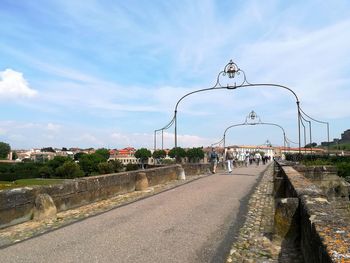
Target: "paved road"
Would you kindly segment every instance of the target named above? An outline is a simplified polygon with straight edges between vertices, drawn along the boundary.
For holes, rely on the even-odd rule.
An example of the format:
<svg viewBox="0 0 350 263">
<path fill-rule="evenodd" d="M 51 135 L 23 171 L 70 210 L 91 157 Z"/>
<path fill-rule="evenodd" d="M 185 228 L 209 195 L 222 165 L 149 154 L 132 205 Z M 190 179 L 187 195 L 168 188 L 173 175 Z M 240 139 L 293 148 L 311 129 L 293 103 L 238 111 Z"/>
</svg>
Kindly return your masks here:
<svg viewBox="0 0 350 263">
<path fill-rule="evenodd" d="M 239 212 L 242 199 L 246 198 L 258 179 L 258 176 L 265 166 L 256 167 L 234 169 L 234 174 L 222 173 L 203 178 L 162 193 L 87 219 L 0 250 L 0 262 L 127 262 L 182 262 L 223 262 L 232 241 L 232 233 L 240 220 Z"/>
</svg>

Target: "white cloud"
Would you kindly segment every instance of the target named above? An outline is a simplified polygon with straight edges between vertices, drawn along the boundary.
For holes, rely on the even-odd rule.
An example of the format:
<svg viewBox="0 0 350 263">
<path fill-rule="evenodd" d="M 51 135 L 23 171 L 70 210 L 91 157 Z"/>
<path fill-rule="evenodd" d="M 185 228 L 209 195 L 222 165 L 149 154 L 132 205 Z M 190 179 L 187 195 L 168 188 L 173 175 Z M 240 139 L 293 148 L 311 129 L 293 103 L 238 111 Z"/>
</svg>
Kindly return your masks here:
<svg viewBox="0 0 350 263">
<path fill-rule="evenodd" d="M 46 128 L 48 131 L 56 133 L 60 131 L 61 127 L 61 125 L 50 123 L 48 123 Z"/>
<path fill-rule="evenodd" d="M 74 139 L 76 142 L 81 143 L 93 145 L 103 145 L 102 141 L 99 139 L 94 135 L 90 133 L 86 133 Z"/>
<path fill-rule="evenodd" d="M 0 135 L 5 135 L 7 132 L 7 130 L 0 127 Z"/>
<path fill-rule="evenodd" d="M 177 137 L 178 142 L 178 146 L 186 148 L 187 147 L 198 147 L 205 146 L 209 145 L 215 141 L 215 139 L 211 138 L 207 138 L 199 136 L 186 134 L 178 134 Z M 173 148 L 175 142 L 174 133 L 164 132 L 163 136 L 164 144 L 164 148 Z M 157 148 L 161 148 L 161 137 L 160 132 L 157 136 Z"/>
<path fill-rule="evenodd" d="M 28 97 L 32 97 L 36 95 L 37 91 L 30 88 L 27 81 L 24 78 L 22 73 L 11 69 L 4 69 L 6 70 L 0 72 L 0 96 L 3 98 L 7 98 Z"/>
<path fill-rule="evenodd" d="M 309 113 L 315 117 L 331 118 L 350 117 L 344 98 L 350 96 L 349 90 L 347 84 L 349 80 L 347 70 L 350 65 L 348 60 L 344 58 L 350 57 L 350 52 L 347 44 L 350 39 L 350 34 L 348 29 L 350 25 L 350 20 L 345 20 L 317 30 L 299 33 L 297 37 L 276 37 L 249 45 L 244 48 L 244 56 L 246 59 L 246 65 L 252 72 L 246 71 L 248 75 L 248 80 L 252 82 L 271 82 L 279 84 L 284 84 L 293 89 L 297 94 L 301 102 L 301 106 L 309 109 Z M 324 103 L 330 99 L 331 94 L 331 101 L 334 106 L 322 107 Z M 271 93 L 275 100 L 281 97 L 279 93 Z M 325 109 L 320 111 L 321 108 Z"/>
</svg>

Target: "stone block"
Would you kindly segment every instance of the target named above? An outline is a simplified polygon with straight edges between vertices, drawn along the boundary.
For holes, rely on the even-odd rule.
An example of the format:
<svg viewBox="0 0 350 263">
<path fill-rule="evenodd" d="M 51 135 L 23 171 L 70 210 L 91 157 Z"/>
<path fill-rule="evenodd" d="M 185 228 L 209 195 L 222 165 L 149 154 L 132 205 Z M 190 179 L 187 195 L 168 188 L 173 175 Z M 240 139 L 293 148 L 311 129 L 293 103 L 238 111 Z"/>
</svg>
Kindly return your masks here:
<svg viewBox="0 0 350 263">
<path fill-rule="evenodd" d="M 178 175 L 177 179 L 180 180 L 185 180 L 186 179 L 185 170 L 181 167 L 179 168 L 178 169 Z"/>
<path fill-rule="evenodd" d="M 145 172 L 138 172 L 136 176 L 135 190 L 137 191 L 141 191 L 146 190 L 149 186 L 147 177 Z"/>
<path fill-rule="evenodd" d="M 68 182 L 66 182 L 62 184 L 52 185 L 45 186 L 41 187 L 40 192 L 40 193 L 44 194 L 45 193 L 49 195 L 53 198 L 61 196 L 68 195 L 75 193 L 76 189 L 75 183 L 72 181 Z"/>
<path fill-rule="evenodd" d="M 0 210 L 0 228 L 2 228 L 13 225 L 25 222 L 31 219 L 33 214 L 33 204 L 32 203 L 28 204 L 27 204 L 16 207 L 11 208 L 4 210 Z"/>
<path fill-rule="evenodd" d="M 27 187 L 23 188 L 18 188 L 0 191 L 0 210 L 10 209 L 15 207 L 18 206 L 30 203 L 33 205 L 34 203 L 35 198 L 36 194 L 36 189 Z"/>
<path fill-rule="evenodd" d="M 40 221 L 38 220 L 52 219 L 56 218 L 57 212 L 57 210 L 52 198 L 47 194 L 40 194 L 36 197 L 33 212 L 33 219 Z"/>
</svg>

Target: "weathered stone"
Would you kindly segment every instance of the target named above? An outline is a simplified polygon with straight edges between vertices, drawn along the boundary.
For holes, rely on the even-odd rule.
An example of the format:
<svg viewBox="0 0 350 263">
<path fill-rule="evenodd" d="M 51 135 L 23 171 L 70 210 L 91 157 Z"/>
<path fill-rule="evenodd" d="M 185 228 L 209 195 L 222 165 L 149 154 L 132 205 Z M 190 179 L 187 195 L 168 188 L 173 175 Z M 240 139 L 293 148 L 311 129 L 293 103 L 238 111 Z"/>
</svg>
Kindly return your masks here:
<svg viewBox="0 0 350 263">
<path fill-rule="evenodd" d="M 276 236 L 284 239 L 288 238 L 289 239 L 296 240 L 298 231 L 298 220 L 299 222 L 298 214 L 299 198 L 283 198 L 281 199 L 277 199 L 274 220 L 275 218 L 275 226 L 274 230 Z"/>
<path fill-rule="evenodd" d="M 186 178 L 185 174 L 185 170 L 181 167 L 179 167 L 179 171 L 178 178 L 176 179 L 181 180 L 185 180 Z"/>
<path fill-rule="evenodd" d="M 0 191 L 0 227 L 4 227 L 22 222 L 28 221 L 32 217 L 35 199 L 38 194 L 47 194 L 51 196 L 56 206 L 58 212 L 84 205 L 88 203 L 118 195 L 135 191 L 136 175 L 141 171 L 130 171 L 105 175 L 93 176 L 71 180 L 67 180 L 62 184 L 58 185 L 33 187 L 8 190 L 4 190 Z M 149 187 L 167 183 L 178 178 L 179 170 L 180 165 L 170 165 L 163 167 L 155 168 L 144 170 L 147 177 Z M 210 164 L 185 164 L 183 167 L 187 176 L 195 175 L 206 172 Z"/>
<path fill-rule="evenodd" d="M 137 191 L 141 191 L 146 190 L 149 186 L 148 180 L 145 172 L 138 172 L 136 176 L 135 190 Z"/>
<path fill-rule="evenodd" d="M 47 194 L 39 194 L 36 198 L 33 213 L 33 219 L 36 220 L 52 219 L 56 218 L 57 212 L 56 206 L 55 205 L 51 197 Z"/>
</svg>

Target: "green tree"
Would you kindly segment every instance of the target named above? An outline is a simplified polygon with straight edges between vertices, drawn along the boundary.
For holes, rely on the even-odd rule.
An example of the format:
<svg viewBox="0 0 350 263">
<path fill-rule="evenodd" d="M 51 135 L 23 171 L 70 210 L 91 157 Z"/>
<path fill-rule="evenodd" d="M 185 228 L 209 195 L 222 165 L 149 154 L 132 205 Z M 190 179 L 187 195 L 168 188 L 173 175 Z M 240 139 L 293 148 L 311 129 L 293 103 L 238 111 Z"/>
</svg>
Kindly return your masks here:
<svg viewBox="0 0 350 263">
<path fill-rule="evenodd" d="M 151 151 L 145 148 L 140 148 L 142 149 L 138 149 L 135 153 L 134 156 L 139 159 L 140 159 L 142 167 L 143 168 L 144 168 L 144 164 L 152 155 Z"/>
<path fill-rule="evenodd" d="M 47 162 L 47 165 L 54 171 L 60 166 L 64 164 L 66 161 L 70 161 L 73 160 L 69 157 L 63 156 L 55 156 L 54 159 L 51 160 Z"/>
<path fill-rule="evenodd" d="M 190 162 L 198 162 L 202 159 L 203 159 L 205 155 L 203 149 L 201 148 L 190 148 L 192 149 L 188 149 L 186 154 Z"/>
<path fill-rule="evenodd" d="M 99 174 L 107 174 L 112 173 L 114 172 L 113 167 L 110 163 L 106 162 L 102 162 L 98 164 L 98 168 Z"/>
<path fill-rule="evenodd" d="M 112 172 L 120 172 L 124 170 L 124 166 L 121 161 L 117 160 L 112 160 L 108 161 L 108 162 L 112 168 Z"/>
<path fill-rule="evenodd" d="M 12 160 L 14 160 L 18 159 L 18 155 L 14 150 L 12 153 Z"/>
<path fill-rule="evenodd" d="M 153 158 L 158 159 L 164 158 L 166 157 L 166 153 L 165 150 L 155 150 L 152 155 Z"/>
<path fill-rule="evenodd" d="M 79 161 L 82 156 L 87 154 L 83 152 L 79 152 L 74 155 L 74 160 Z"/>
<path fill-rule="evenodd" d="M 160 163 L 162 162 L 160 161 L 166 157 L 166 153 L 165 150 L 155 150 L 152 155 L 153 159 L 154 157 L 155 164 Z"/>
<path fill-rule="evenodd" d="M 140 167 L 136 164 L 132 163 L 128 163 L 126 166 L 126 171 L 132 171 L 140 169 L 138 168 Z"/>
<path fill-rule="evenodd" d="M 25 163 L 21 162 L 17 163 L 1 163 L 0 161 L 0 181 L 14 181 L 19 179 L 32 178 L 36 178 L 40 177 L 38 170 L 43 166 L 41 163 L 37 163 L 31 162 Z"/>
<path fill-rule="evenodd" d="M 9 144 L 2 142 L 0 142 L 0 159 L 6 159 L 11 150 L 11 148 Z"/>
<path fill-rule="evenodd" d="M 50 166 L 46 165 L 42 166 L 44 167 L 39 168 L 39 171 L 38 171 L 41 178 L 50 178 L 54 175 L 54 171 Z"/>
<path fill-rule="evenodd" d="M 72 160 L 68 160 L 70 161 L 67 161 L 62 165 L 55 170 L 55 174 L 57 177 L 64 178 L 76 178 L 84 176 L 84 174 L 82 170 L 81 171 L 80 166 L 73 161 Z"/>
<path fill-rule="evenodd" d="M 98 168 L 98 164 L 106 161 L 105 160 L 100 154 L 92 153 L 94 154 L 90 154 L 82 155 L 79 161 L 79 165 L 86 175 L 94 175 L 98 174 L 99 169 Z"/>
<path fill-rule="evenodd" d="M 99 154 L 102 158 L 103 156 L 103 158 L 106 162 L 109 158 L 110 157 L 109 150 L 104 148 L 99 148 L 101 149 L 97 149 L 95 152 L 95 154 Z"/>
<path fill-rule="evenodd" d="M 177 163 L 180 163 L 182 158 L 186 157 L 186 152 L 183 148 L 179 147 L 175 147 L 169 151 L 169 155 L 171 158 L 175 158 Z"/>
</svg>

